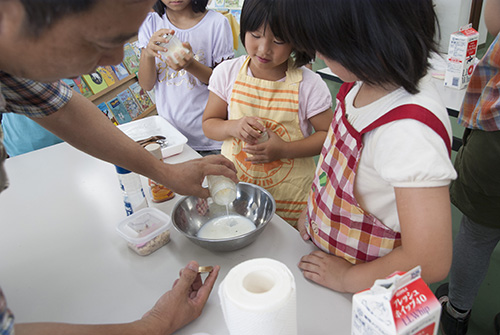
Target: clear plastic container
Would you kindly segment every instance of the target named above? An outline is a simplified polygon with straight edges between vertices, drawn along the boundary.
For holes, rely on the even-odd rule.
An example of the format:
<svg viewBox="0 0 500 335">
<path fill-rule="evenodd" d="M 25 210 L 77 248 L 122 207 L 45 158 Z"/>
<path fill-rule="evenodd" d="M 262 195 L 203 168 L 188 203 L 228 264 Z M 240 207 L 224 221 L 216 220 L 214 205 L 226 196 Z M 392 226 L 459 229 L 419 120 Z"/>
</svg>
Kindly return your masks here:
<svg viewBox="0 0 500 335">
<path fill-rule="evenodd" d="M 155 208 L 144 208 L 129 216 L 118 224 L 116 229 L 121 236 L 128 242 L 128 246 L 138 254 L 142 256 L 145 256 L 150 254 L 166 244 L 170 241 L 170 232 L 171 220 L 170 216 Z"/>
<path fill-rule="evenodd" d="M 183 46 L 181 41 L 174 35 L 166 34 L 165 33 L 162 37 L 168 40 L 166 41 L 168 42 L 163 42 L 158 45 L 164 48 L 168 48 L 166 52 L 161 51 L 160 54 L 166 58 L 171 57 L 173 61 L 177 64 L 178 64 L 178 62 L 175 57 L 174 55 L 179 52 L 183 50 L 186 52 L 189 52 L 189 50 Z"/>
<path fill-rule="evenodd" d="M 218 175 L 209 175 L 207 177 L 208 187 L 212 198 L 216 204 L 225 206 L 233 202 L 236 198 L 236 184 L 230 179 L 224 176 Z"/>
</svg>

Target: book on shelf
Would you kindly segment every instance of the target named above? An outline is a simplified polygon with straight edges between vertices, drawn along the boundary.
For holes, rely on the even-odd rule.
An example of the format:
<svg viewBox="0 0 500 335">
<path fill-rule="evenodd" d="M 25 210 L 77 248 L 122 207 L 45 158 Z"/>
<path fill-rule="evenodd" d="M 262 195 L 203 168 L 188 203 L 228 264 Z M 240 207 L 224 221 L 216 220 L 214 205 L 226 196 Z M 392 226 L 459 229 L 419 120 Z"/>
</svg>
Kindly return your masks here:
<svg viewBox="0 0 500 335">
<path fill-rule="evenodd" d="M 132 119 L 134 119 L 139 115 L 141 114 L 143 110 L 142 109 L 135 99 L 131 91 L 128 88 L 117 94 L 117 97 L 126 109 Z"/>
<path fill-rule="evenodd" d="M 129 76 L 129 73 L 125 66 L 124 67 L 123 63 L 120 63 L 120 64 L 112 66 L 111 66 L 119 80 L 122 80 Z"/>
<path fill-rule="evenodd" d="M 116 119 L 119 124 L 123 124 L 132 121 L 132 119 L 130 115 L 127 111 L 125 107 L 120 101 L 117 96 L 106 103 Z"/>
<path fill-rule="evenodd" d="M 97 67 L 96 71 L 98 72 L 106 83 L 108 87 L 114 84 L 119 80 L 117 76 L 110 65 L 106 66 L 101 66 Z"/>
<path fill-rule="evenodd" d="M 154 87 L 152 90 L 148 91 L 147 92 L 147 93 L 151 99 L 152 103 L 155 104 L 156 104 L 156 100 Z"/>
<path fill-rule="evenodd" d="M 140 60 L 141 54 L 141 48 L 138 47 L 138 42 L 137 40 L 130 43 L 130 44 L 136 55 L 139 60 Z"/>
<path fill-rule="evenodd" d="M 77 87 L 82 95 L 88 98 L 92 96 L 93 94 L 91 90 L 81 76 L 78 77 L 73 79 L 74 82 Z"/>
<path fill-rule="evenodd" d="M 81 94 L 80 90 L 76 84 L 75 83 L 73 79 L 63 79 L 61 80 L 75 91 Z"/>
<path fill-rule="evenodd" d="M 82 76 L 84 80 L 90 88 L 94 95 L 95 94 L 96 94 L 108 87 L 108 86 L 102 77 L 100 73 L 97 72 L 89 74 L 85 74 Z"/>
<path fill-rule="evenodd" d="M 123 63 L 127 69 L 130 74 L 137 74 L 137 73 L 139 69 L 139 60 L 131 44 L 127 42 L 124 46 L 124 54 Z"/>
<path fill-rule="evenodd" d="M 108 106 L 105 102 L 103 102 L 97 105 L 97 106 L 112 122 L 116 125 L 118 125 L 118 123 L 112 112 L 110 110 Z"/>
<path fill-rule="evenodd" d="M 143 111 L 145 111 L 150 107 L 154 105 L 146 90 L 145 90 L 140 86 L 138 82 L 133 82 L 129 87 L 129 89 L 132 93 L 135 99 L 139 104 Z"/>
</svg>

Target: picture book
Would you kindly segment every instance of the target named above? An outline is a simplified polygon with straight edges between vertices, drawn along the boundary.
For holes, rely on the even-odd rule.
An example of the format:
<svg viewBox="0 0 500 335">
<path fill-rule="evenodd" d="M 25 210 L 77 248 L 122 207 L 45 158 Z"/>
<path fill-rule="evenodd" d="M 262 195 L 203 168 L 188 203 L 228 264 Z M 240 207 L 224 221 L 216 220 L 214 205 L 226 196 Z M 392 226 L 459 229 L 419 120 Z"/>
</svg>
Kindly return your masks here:
<svg viewBox="0 0 500 335">
<path fill-rule="evenodd" d="M 117 97 L 115 97 L 107 102 L 107 104 L 119 124 L 123 124 L 132 121 L 130 114 L 129 114 L 124 106 Z"/>
<path fill-rule="evenodd" d="M 154 103 L 152 104 L 156 104 L 155 92 L 153 88 L 152 90 L 148 91 L 147 92 L 147 93 L 151 99 L 151 101 Z"/>
<path fill-rule="evenodd" d="M 143 111 L 147 111 L 145 110 L 153 105 L 153 103 L 146 90 L 145 90 L 140 86 L 138 82 L 135 82 L 129 86 L 129 90 L 132 92 L 134 97 L 139 104 Z"/>
<path fill-rule="evenodd" d="M 119 80 L 122 80 L 129 76 L 128 70 L 126 68 L 122 63 L 119 64 L 114 66 L 111 66 L 112 68 Z"/>
<path fill-rule="evenodd" d="M 81 94 L 87 98 L 93 95 L 93 93 L 89 87 L 80 75 L 78 78 L 74 78 L 73 80 L 75 84 L 78 88 Z"/>
<path fill-rule="evenodd" d="M 225 6 L 228 8 L 238 8 L 239 6 L 239 0 L 225 0 Z"/>
<path fill-rule="evenodd" d="M 135 119 L 143 111 L 140 106 L 135 99 L 131 91 L 127 89 L 125 89 L 125 90 L 119 93 L 118 93 L 117 97 L 128 112 L 132 119 Z"/>
<path fill-rule="evenodd" d="M 130 43 L 138 59 L 140 60 L 141 54 L 141 50 L 138 46 L 138 42 L 137 40 L 135 41 Z"/>
<path fill-rule="evenodd" d="M 62 79 L 62 81 L 72 88 L 72 89 L 81 94 L 80 89 L 79 91 L 78 85 L 77 87 L 73 79 Z"/>
<path fill-rule="evenodd" d="M 130 74 L 137 74 L 137 73 L 139 69 L 139 60 L 131 44 L 127 42 L 124 46 L 124 56 L 123 63 L 127 69 Z"/>
<path fill-rule="evenodd" d="M 96 94 L 108 87 L 108 86 L 104 80 L 100 73 L 96 72 L 91 74 L 86 74 L 82 76 L 84 80 L 90 88 L 94 95 L 95 94 Z"/>
<path fill-rule="evenodd" d="M 225 0 L 215 0 L 214 5 L 215 8 L 224 8 L 225 6 Z"/>
<path fill-rule="evenodd" d="M 115 124 L 116 125 L 118 125 L 118 123 L 116 119 L 105 102 L 103 102 L 96 106 Z"/>
<path fill-rule="evenodd" d="M 106 83 L 108 87 L 118 82 L 118 78 L 111 67 L 111 66 L 107 65 L 109 66 L 101 66 L 97 67 L 96 71 L 99 73 Z"/>
</svg>

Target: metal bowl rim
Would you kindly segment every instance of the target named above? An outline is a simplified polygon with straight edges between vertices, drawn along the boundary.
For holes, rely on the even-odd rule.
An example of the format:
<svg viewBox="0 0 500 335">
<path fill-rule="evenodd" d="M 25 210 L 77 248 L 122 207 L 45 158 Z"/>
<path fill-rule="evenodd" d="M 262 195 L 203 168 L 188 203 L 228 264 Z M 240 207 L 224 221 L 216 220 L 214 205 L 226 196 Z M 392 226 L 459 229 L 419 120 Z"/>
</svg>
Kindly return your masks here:
<svg viewBox="0 0 500 335">
<path fill-rule="evenodd" d="M 176 222 L 174 213 L 175 213 L 177 209 L 186 198 L 193 197 L 191 196 L 183 196 L 174 206 L 171 217 L 172 223 L 176 230 L 188 238 L 193 239 L 198 241 L 209 242 L 221 242 L 234 241 L 246 237 L 251 234 L 256 234 L 260 230 L 264 229 L 267 225 L 272 219 L 272 218 L 263 224 L 258 226 L 256 229 L 244 234 L 236 236 L 231 238 L 217 239 L 212 239 L 200 238 L 196 236 L 188 234 L 179 228 Z M 267 195 L 271 199 L 272 205 L 272 215 L 274 216 L 276 209 L 276 204 L 275 200 L 272 196 L 267 190 L 260 186 L 255 184 L 244 182 L 239 182 L 238 184 L 248 185 L 252 187 L 257 187 Z"/>
</svg>

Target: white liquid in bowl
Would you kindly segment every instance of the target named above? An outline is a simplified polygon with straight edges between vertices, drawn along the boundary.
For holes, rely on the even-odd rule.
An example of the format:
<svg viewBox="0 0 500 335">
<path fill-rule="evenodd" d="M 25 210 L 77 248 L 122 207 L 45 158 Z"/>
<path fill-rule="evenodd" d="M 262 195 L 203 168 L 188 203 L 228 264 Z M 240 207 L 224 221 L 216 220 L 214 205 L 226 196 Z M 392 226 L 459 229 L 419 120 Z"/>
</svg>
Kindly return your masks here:
<svg viewBox="0 0 500 335">
<path fill-rule="evenodd" d="M 252 231 L 256 229 L 255 225 L 252 221 L 245 217 L 238 215 L 228 215 L 212 219 L 203 225 L 198 232 L 197 235 L 199 238 L 210 239 L 223 239 L 230 238 L 245 234 Z"/>
</svg>

